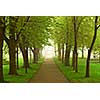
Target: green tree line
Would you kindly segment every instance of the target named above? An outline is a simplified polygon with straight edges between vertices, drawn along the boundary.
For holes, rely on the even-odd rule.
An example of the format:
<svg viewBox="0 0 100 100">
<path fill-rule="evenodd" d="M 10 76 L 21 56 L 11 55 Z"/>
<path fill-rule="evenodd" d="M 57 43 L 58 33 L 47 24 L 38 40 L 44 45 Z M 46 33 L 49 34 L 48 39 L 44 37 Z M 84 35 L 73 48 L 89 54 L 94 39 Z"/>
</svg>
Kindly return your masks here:
<svg viewBox="0 0 100 100">
<path fill-rule="evenodd" d="M 73 70 L 76 72 L 78 72 L 78 50 L 81 50 L 82 54 L 82 58 L 84 58 L 84 48 L 86 48 L 88 49 L 88 53 L 86 61 L 86 70 L 85 77 L 89 77 L 90 75 L 90 61 L 91 53 L 94 51 L 98 51 L 100 56 L 100 51 L 99 34 L 96 34 L 99 32 L 100 22 L 100 17 L 96 16 L 0 16 L 0 82 L 4 82 L 3 69 L 3 61 L 4 57 L 3 52 L 7 50 L 8 50 L 9 60 L 9 70 L 8 74 L 11 75 L 18 75 L 17 69 L 18 71 L 19 67 L 18 56 L 18 51 L 20 50 L 22 54 L 24 63 L 23 66 L 25 69 L 25 73 L 29 72 L 28 71 L 27 69 L 30 68 L 29 63 L 29 51 L 33 53 L 33 55 L 30 53 L 30 58 L 31 62 L 36 63 L 38 63 L 38 60 L 41 54 L 41 52 L 44 46 L 46 45 L 50 45 L 49 40 L 50 39 L 54 41 L 55 55 L 58 55 L 58 58 L 60 60 L 67 66 L 72 66 Z M 70 65 L 70 55 L 71 51 L 73 52 L 72 59 L 72 65 Z M 32 59 L 32 56 L 34 57 L 33 58 L 35 59 Z M 97 37 L 97 41 L 96 39 Z"/>
</svg>

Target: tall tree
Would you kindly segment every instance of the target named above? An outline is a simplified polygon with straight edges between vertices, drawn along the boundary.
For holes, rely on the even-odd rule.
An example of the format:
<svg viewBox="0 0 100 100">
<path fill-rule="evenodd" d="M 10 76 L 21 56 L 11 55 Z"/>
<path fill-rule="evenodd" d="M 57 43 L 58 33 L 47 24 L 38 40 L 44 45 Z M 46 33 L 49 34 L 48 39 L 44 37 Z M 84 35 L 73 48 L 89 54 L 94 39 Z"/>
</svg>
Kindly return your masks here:
<svg viewBox="0 0 100 100">
<path fill-rule="evenodd" d="M 78 71 L 77 67 L 78 59 L 77 46 L 77 32 L 78 34 L 77 27 L 77 17 L 74 16 L 73 18 L 74 24 L 74 42 L 75 40 L 74 45 L 74 49 L 73 54 L 74 52 L 74 59 L 73 57 L 74 61 L 74 64 L 75 72 L 79 72 Z"/>
<path fill-rule="evenodd" d="M 62 63 L 64 63 L 64 43 L 62 43 Z"/>
<path fill-rule="evenodd" d="M 86 65 L 86 77 L 89 77 L 90 76 L 90 72 L 89 74 L 90 70 L 90 59 L 92 50 L 96 39 L 97 33 L 97 31 L 100 26 L 100 24 L 98 27 L 98 16 L 95 17 L 94 30 L 94 34 L 92 42 L 90 48 L 88 49 L 88 53 Z"/>
<path fill-rule="evenodd" d="M 3 82 L 4 82 L 3 71 L 3 45 L 4 35 L 3 35 L 5 32 L 5 17 L 0 17 L 0 83 Z"/>
<path fill-rule="evenodd" d="M 9 61 L 10 59 L 9 63 L 10 67 L 9 70 L 9 74 L 12 75 L 17 75 L 16 59 L 16 58 L 15 54 L 16 56 L 16 48 L 19 38 L 19 37 L 23 30 L 26 24 L 29 20 L 30 17 L 29 16 L 27 17 L 21 18 L 23 17 L 15 16 L 9 16 L 11 17 L 6 17 L 7 22 L 8 24 L 8 28 L 9 32 L 8 33 L 9 38 L 5 35 L 4 34 L 4 38 L 7 44 L 8 44 L 9 52 Z M 21 23 L 21 25 L 18 24 Z M 17 32 L 17 36 L 16 34 Z"/>
<path fill-rule="evenodd" d="M 62 44 L 58 43 L 58 59 L 61 60 L 61 45 Z"/>
<path fill-rule="evenodd" d="M 80 16 L 81 17 L 77 16 L 74 16 L 73 19 L 73 24 L 74 38 L 74 47 L 73 54 L 73 58 L 74 62 L 73 60 L 73 66 L 75 70 L 75 72 L 78 72 L 78 51 L 77 53 L 78 47 L 77 49 L 78 45 L 78 41 L 77 43 L 79 30 L 84 18 L 86 17 L 82 16 L 84 17 Z"/>
</svg>

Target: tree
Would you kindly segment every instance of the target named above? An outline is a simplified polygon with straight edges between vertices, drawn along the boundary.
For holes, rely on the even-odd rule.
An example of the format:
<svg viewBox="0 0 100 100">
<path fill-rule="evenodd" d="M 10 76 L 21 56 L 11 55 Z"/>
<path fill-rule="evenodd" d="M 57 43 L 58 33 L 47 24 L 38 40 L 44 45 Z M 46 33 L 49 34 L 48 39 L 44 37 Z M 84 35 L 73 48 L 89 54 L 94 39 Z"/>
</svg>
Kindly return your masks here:
<svg viewBox="0 0 100 100">
<path fill-rule="evenodd" d="M 64 63 L 64 43 L 62 43 L 62 63 Z"/>
<path fill-rule="evenodd" d="M 0 17 L 0 82 L 4 82 L 3 71 L 3 47 L 4 35 L 3 35 L 5 32 L 5 17 Z"/>
<path fill-rule="evenodd" d="M 51 34 L 51 38 L 54 42 L 55 46 L 57 44 L 58 58 L 60 61 L 61 59 L 63 63 L 64 61 L 64 46 L 66 39 L 65 41 L 66 37 L 65 38 L 66 30 L 66 17 L 60 16 L 53 16 L 55 17 L 51 17 L 51 22 L 49 28 L 51 30 L 49 30 Z"/>
<path fill-rule="evenodd" d="M 8 32 L 9 39 L 4 33 L 4 38 L 7 44 L 8 44 L 9 52 L 9 59 L 10 61 L 9 66 L 10 64 L 9 73 L 11 75 L 17 75 L 16 59 L 16 55 L 15 57 L 16 52 L 16 48 L 19 38 L 20 34 L 22 33 L 23 29 L 28 21 L 29 20 L 29 16 L 27 17 L 9 16 L 11 17 L 6 17 Z"/>
<path fill-rule="evenodd" d="M 72 21 L 72 17 L 66 17 L 66 21 L 65 19 L 66 23 L 66 33 L 65 38 L 66 36 L 65 41 L 66 46 L 65 53 L 65 62 L 64 62 L 66 66 L 70 66 L 70 55 L 71 49 L 73 45 L 73 39 L 74 41 L 73 36 L 74 38 L 73 33 Z"/>
<path fill-rule="evenodd" d="M 83 20 L 85 17 L 84 16 L 82 17 L 74 16 L 73 19 L 73 24 L 74 38 L 74 45 L 73 58 L 73 66 L 75 70 L 75 72 L 78 72 L 78 54 L 77 49 L 78 43 L 77 43 L 79 28 L 80 30 L 80 25 L 82 24 Z"/>
<path fill-rule="evenodd" d="M 97 33 L 97 37 L 93 48 L 93 51 L 97 53 L 99 62 L 100 64 L 100 34 L 98 34 Z M 100 30 L 98 30 L 98 33 L 100 32 Z"/>
<path fill-rule="evenodd" d="M 22 52 L 24 60 L 25 61 L 26 57 L 23 55 L 26 53 L 23 53 L 23 49 L 25 52 L 25 47 L 31 48 L 31 49 L 33 53 L 34 58 L 33 56 L 34 60 L 33 58 L 34 61 L 32 62 L 37 63 L 39 58 L 39 53 L 40 47 L 41 49 L 44 45 L 48 44 L 48 39 L 49 35 L 46 29 L 47 29 L 48 23 L 49 23 L 48 20 L 50 18 L 46 17 L 32 16 L 29 21 L 24 28 L 23 32 L 22 30 L 23 33 L 20 38 L 20 48 Z M 27 58 L 28 60 L 28 55 Z M 25 64 L 25 62 L 23 63 Z M 25 66 L 27 65 L 23 65 Z"/>
<path fill-rule="evenodd" d="M 76 25 L 77 21 L 77 17 L 74 16 L 73 18 L 74 30 L 74 42 L 75 40 L 74 45 L 73 57 L 74 61 L 73 66 L 75 68 L 75 72 L 78 72 L 77 63 L 78 63 L 78 59 L 77 46 L 77 32 L 78 34 L 77 23 Z"/>
<path fill-rule="evenodd" d="M 92 42 L 90 48 L 88 50 L 88 55 L 86 65 L 86 77 L 89 77 L 90 75 L 89 71 L 91 70 L 89 70 L 90 66 L 90 59 L 92 50 L 96 39 L 97 33 L 97 31 L 100 26 L 100 24 L 98 27 L 98 16 L 95 17 L 94 30 L 94 34 Z"/>
<path fill-rule="evenodd" d="M 93 17 L 91 16 L 87 16 L 89 17 L 85 17 L 82 22 L 79 29 L 78 36 L 78 49 L 81 50 L 82 54 L 82 58 L 84 58 L 84 48 L 89 48 L 90 44 L 92 40 L 91 35 L 93 34 L 91 34 L 93 30 L 93 24 L 92 26 L 93 22 Z"/>
</svg>

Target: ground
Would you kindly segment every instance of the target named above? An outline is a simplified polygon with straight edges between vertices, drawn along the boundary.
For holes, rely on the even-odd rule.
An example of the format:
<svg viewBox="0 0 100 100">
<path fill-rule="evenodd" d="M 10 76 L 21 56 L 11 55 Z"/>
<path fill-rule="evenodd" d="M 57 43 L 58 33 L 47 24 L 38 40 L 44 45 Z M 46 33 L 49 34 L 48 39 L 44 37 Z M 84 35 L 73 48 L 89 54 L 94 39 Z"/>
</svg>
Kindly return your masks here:
<svg viewBox="0 0 100 100">
<path fill-rule="evenodd" d="M 54 62 L 53 59 L 45 59 L 45 61 L 41 66 L 35 77 L 31 78 L 29 81 L 29 83 L 68 83 L 68 81 L 65 77 L 60 71 L 57 66 Z"/>
</svg>

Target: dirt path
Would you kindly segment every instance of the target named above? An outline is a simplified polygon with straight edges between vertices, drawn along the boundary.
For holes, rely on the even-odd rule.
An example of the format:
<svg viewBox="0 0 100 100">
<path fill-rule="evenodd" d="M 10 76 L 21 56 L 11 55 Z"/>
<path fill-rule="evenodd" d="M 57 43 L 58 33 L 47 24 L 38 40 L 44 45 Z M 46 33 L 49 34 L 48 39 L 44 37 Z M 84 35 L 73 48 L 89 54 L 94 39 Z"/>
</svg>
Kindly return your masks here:
<svg viewBox="0 0 100 100">
<path fill-rule="evenodd" d="M 45 61 L 41 66 L 41 67 L 35 77 L 30 80 L 29 83 L 68 83 L 68 79 L 67 81 L 66 79 L 62 73 L 60 71 L 53 61 L 52 59 L 46 59 Z"/>
</svg>

